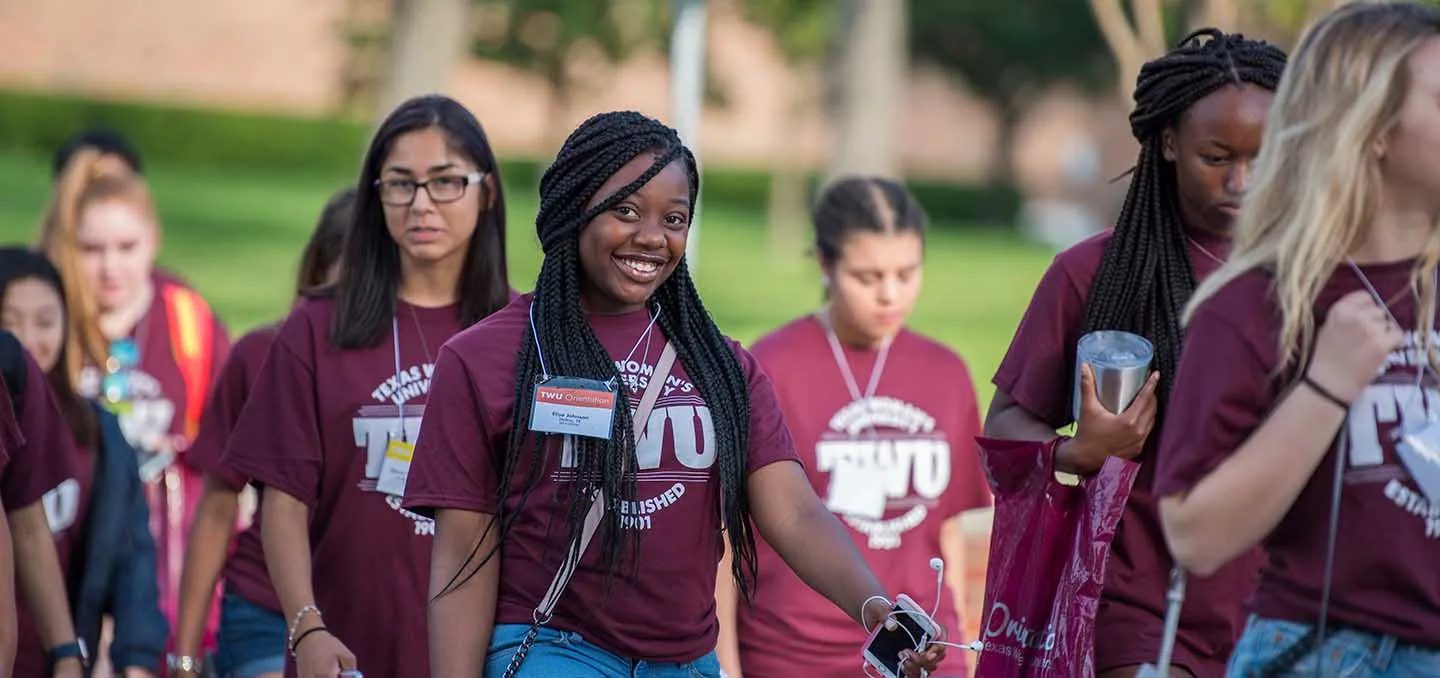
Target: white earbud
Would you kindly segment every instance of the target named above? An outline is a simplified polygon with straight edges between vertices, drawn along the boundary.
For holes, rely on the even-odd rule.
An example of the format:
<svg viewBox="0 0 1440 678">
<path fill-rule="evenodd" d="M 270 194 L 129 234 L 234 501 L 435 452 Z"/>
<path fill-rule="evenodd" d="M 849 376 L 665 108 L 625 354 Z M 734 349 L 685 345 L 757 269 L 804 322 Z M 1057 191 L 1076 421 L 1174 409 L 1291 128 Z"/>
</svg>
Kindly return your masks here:
<svg viewBox="0 0 1440 678">
<path fill-rule="evenodd" d="M 929 562 L 930 568 L 937 571 L 943 571 L 944 566 L 944 562 L 941 558 L 937 557 L 932 557 Z"/>
</svg>

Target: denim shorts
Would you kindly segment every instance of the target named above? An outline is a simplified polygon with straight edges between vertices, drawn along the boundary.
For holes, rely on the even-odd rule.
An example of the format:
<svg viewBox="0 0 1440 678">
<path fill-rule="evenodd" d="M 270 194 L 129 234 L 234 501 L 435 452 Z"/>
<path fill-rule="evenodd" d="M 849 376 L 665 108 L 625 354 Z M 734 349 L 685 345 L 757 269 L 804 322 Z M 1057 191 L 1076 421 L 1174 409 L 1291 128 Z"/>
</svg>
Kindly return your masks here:
<svg viewBox="0 0 1440 678">
<path fill-rule="evenodd" d="M 1263 677 L 1286 676 L 1341 678 L 1419 678 L 1440 675 L 1440 650 L 1404 644 L 1392 637 L 1356 630 L 1336 630 L 1326 634 L 1323 648 L 1317 653 L 1313 648 L 1299 657 L 1292 666 L 1275 667 L 1276 671 Z M 1313 629 L 1314 625 L 1260 617 L 1252 615 L 1230 661 L 1227 675 L 1233 678 L 1257 678 L 1270 662 L 1300 641 Z M 1317 657 L 1321 659 L 1321 665 L 1317 667 Z"/>
<path fill-rule="evenodd" d="M 287 626 L 282 614 L 256 605 L 230 591 L 227 587 L 222 597 L 215 664 L 221 678 L 252 678 L 271 673 L 284 673 Z"/>
<path fill-rule="evenodd" d="M 577 633 L 542 627 L 537 634 L 523 663 L 516 673 L 517 678 L 543 678 L 563 676 L 567 678 L 720 678 L 719 661 L 713 651 L 693 662 L 679 663 L 652 662 L 625 658 L 586 641 Z M 499 624 L 493 629 L 483 678 L 501 678 L 529 628 L 527 624 Z"/>
</svg>

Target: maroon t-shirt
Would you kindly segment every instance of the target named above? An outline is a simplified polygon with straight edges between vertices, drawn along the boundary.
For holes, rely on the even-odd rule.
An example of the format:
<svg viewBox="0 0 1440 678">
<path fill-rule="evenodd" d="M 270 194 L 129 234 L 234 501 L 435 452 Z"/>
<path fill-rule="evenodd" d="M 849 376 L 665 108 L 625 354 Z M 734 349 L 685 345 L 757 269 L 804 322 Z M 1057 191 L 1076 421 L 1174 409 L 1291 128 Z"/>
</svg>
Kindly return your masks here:
<svg viewBox="0 0 1440 678">
<path fill-rule="evenodd" d="M 4 477 L 6 469 L 13 454 L 21 450 L 26 443 L 18 421 L 18 415 L 15 410 L 15 405 L 10 396 L 9 388 L 5 383 L 4 377 L 0 375 L 0 478 Z M 8 507 L 10 502 L 5 501 L 4 505 Z M 0 486 L 0 492 L 5 489 Z"/>
<path fill-rule="evenodd" d="M 1112 231 L 1106 230 L 1058 254 L 1042 278 L 993 381 L 999 391 L 1008 393 L 1026 411 L 1058 430 L 1073 423 L 1072 406 L 1076 346 L 1083 332 L 1086 300 Z M 1152 433 L 1138 459 L 1141 466 L 1114 539 L 1096 620 L 1096 670 L 1153 662 L 1161 643 L 1170 569 L 1173 563 L 1161 531 L 1156 500 L 1152 490 L 1158 433 Z M 1191 577 L 1187 584 L 1176 650 L 1176 662 L 1200 675 L 1221 674 L 1243 627 L 1261 556 L 1258 549 L 1208 578 Z M 1199 279 L 1211 274 L 1228 251 L 1228 241 L 1197 232 L 1191 234 L 1190 259 Z"/>
<path fill-rule="evenodd" d="M 71 454 L 56 451 L 72 452 L 75 447 L 72 434 L 49 387 L 46 375 L 27 352 L 25 356 L 27 373 L 23 397 L 14 403 L 15 413 L 24 444 L 20 449 L 11 451 L 11 462 L 0 479 L 0 488 L 5 508 L 10 511 L 27 507 L 43 499 L 46 494 L 75 474 Z"/>
<path fill-rule="evenodd" d="M 84 567 L 73 556 L 80 545 L 92 478 L 94 457 L 78 446 L 41 369 L 27 353 L 27 375 L 23 399 L 16 404 L 20 428 L 26 442 L 3 480 L 6 508 L 23 508 L 40 499 L 50 528 L 56 539 L 55 545 L 64 580 L 68 582 L 76 567 Z M 18 639 L 13 675 L 17 678 L 39 678 L 49 675 L 48 653 L 40 639 L 33 614 L 23 596 L 16 596 Z M 31 473 L 24 489 L 12 493 L 10 484 L 21 471 Z M 16 504 L 11 502 L 11 494 L 18 494 Z"/>
<path fill-rule="evenodd" d="M 551 627 L 582 633 L 587 640 L 624 657 L 662 662 L 689 662 L 714 650 L 718 630 L 714 597 L 717 568 L 722 548 L 714 424 L 706 401 L 677 359 L 651 414 L 637 452 L 639 498 L 624 524 L 641 531 L 638 573 L 617 572 L 609 592 L 604 592 L 606 572 L 600 544 L 591 544 L 556 608 Z M 497 513 L 501 496 L 500 479 L 508 447 L 513 408 L 532 404 L 515 402 L 516 356 L 528 324 L 529 294 L 454 338 L 441 352 L 435 384 L 436 404 L 427 417 L 406 487 L 405 506 Z M 569 491 L 560 437 L 553 435 L 540 480 L 503 546 L 496 623 L 528 624 L 561 564 L 567 536 L 565 499 Z M 753 357 L 733 342 L 730 346 L 749 380 L 750 404 L 748 467 L 750 473 L 773 462 L 798 460 L 770 382 Z M 650 321 L 647 311 L 612 316 L 588 315 L 590 327 L 614 360 L 624 383 L 636 388 L 630 402 L 637 405 L 666 341 L 659 325 L 626 362 Z M 516 509 L 531 469 L 528 453 L 517 466 L 506 507 Z"/>
<path fill-rule="evenodd" d="M 936 572 L 929 567 L 930 558 L 941 556 L 942 525 L 961 512 L 989 504 L 989 493 L 974 441 L 981 426 L 973 383 L 965 363 L 950 348 L 905 329 L 893 339 L 873 400 L 853 401 L 820 322 L 811 315 L 790 323 L 758 341 L 752 351 L 771 379 L 815 492 L 835 511 L 877 576 L 892 594 L 906 593 L 929 611 L 936 598 Z M 743 673 L 747 676 L 855 676 L 861 665 L 858 653 L 868 636 L 849 614 L 807 587 L 764 540 L 758 541 L 760 573 L 755 604 L 737 608 L 738 636 Z M 842 348 L 860 389 L 866 388 L 880 351 Z M 940 591 L 937 619 L 956 640 L 962 632 L 962 621 L 949 589 Z M 881 485 L 866 506 L 854 505 L 853 478 Z M 946 668 L 964 673 L 964 658 L 952 654 Z"/>
<path fill-rule="evenodd" d="M 1397 637 L 1400 641 L 1432 647 L 1440 646 L 1440 508 L 1431 505 L 1409 474 L 1392 438 L 1404 422 L 1420 423 L 1436 411 L 1440 379 L 1429 369 L 1417 389 L 1419 339 L 1414 332 L 1417 305 L 1410 290 L 1412 261 L 1366 266 L 1362 269 L 1406 332 L 1406 348 L 1392 352 L 1382 372 L 1352 405 L 1345 426 L 1348 437 L 1329 612 L 1329 623 Z M 1239 448 L 1263 422 L 1293 376 L 1293 368 L 1273 377 L 1281 362 L 1278 346 L 1279 312 L 1269 274 L 1253 272 L 1234 280 L 1200 307 L 1191 323 L 1173 401 L 1177 413 L 1167 424 L 1156 482 L 1158 497 L 1189 490 Z M 1254 608 L 1258 615 L 1314 625 L 1318 620 L 1337 448 L 1322 460 L 1292 507 L 1263 544 L 1269 559 L 1262 571 Z M 1353 271 L 1342 265 L 1325 285 L 1315 306 L 1318 325 L 1336 299 L 1365 287 Z"/>
<path fill-rule="evenodd" d="M 435 353 L 459 327 L 458 305 L 424 309 L 397 302 L 400 370 L 396 370 L 395 343 L 388 324 L 382 340 L 374 347 L 342 350 L 329 341 L 334 298 L 302 300 L 283 323 L 227 443 L 224 463 L 259 484 L 295 497 L 310 509 L 311 563 L 315 604 L 322 610 L 327 627 L 357 656 L 359 669 L 368 676 L 421 676 L 429 674 L 426 638 L 429 568 L 434 522 L 400 507 L 400 499 L 375 490 L 389 440 L 403 432 L 405 441 L 416 441 L 428 397 Z M 287 675 L 294 675 L 294 664 L 287 661 Z"/>
<path fill-rule="evenodd" d="M 238 492 L 249 483 L 250 478 L 222 461 L 225 445 L 258 378 L 265 359 L 278 332 L 278 326 L 268 326 L 256 329 L 240 338 L 233 346 L 228 360 L 218 376 L 203 416 L 197 436 L 187 454 L 189 465 L 211 476 Z M 230 590 L 247 601 L 273 611 L 280 611 L 280 603 L 270 580 L 264 558 L 258 507 L 250 525 L 236 536 L 232 550 L 224 566 L 222 576 Z"/>
<path fill-rule="evenodd" d="M 161 610 L 173 625 L 178 614 L 179 588 L 185 550 L 198 501 L 203 492 L 203 475 L 188 464 L 186 451 L 191 442 L 186 425 L 190 400 L 182 370 L 175 356 L 171 334 L 173 320 L 164 295 L 172 275 L 155 274 L 155 297 L 144 317 L 136 325 L 129 338 L 135 342 L 139 363 L 128 372 L 129 398 L 121 404 L 107 403 L 104 398 L 102 370 L 90 364 L 81 371 L 80 393 L 103 402 L 117 414 L 125 438 L 137 452 L 150 515 L 151 532 L 156 544 L 157 572 Z M 230 342 L 220 319 L 212 314 L 210 367 L 210 386 L 229 354 Z M 203 646 L 213 648 L 213 631 L 218 617 L 212 614 Z M 163 441 L 177 453 L 173 456 L 153 455 Z"/>
</svg>

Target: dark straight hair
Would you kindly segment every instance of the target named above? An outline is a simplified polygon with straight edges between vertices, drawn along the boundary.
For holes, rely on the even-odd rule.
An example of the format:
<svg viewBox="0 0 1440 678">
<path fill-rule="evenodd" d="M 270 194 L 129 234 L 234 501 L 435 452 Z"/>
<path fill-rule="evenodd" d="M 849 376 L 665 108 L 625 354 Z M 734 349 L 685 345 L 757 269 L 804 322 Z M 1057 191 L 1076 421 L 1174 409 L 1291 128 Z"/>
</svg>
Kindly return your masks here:
<svg viewBox="0 0 1440 678">
<path fill-rule="evenodd" d="M 297 273 L 296 295 L 301 297 L 309 291 L 327 285 L 330 268 L 340 260 L 345 237 L 354 221 L 356 190 L 348 185 L 331 196 L 322 210 L 316 226 L 302 253 Z"/>
<path fill-rule="evenodd" d="M 331 342 L 343 349 L 370 347 L 380 344 L 394 313 L 400 274 L 399 247 L 388 232 L 376 182 L 395 141 L 404 134 L 433 128 L 442 132 L 453 150 L 464 154 L 484 173 L 494 177 L 493 204 L 485 210 L 489 190 L 483 182 L 466 189 L 479 191 L 482 207 L 457 285 L 461 327 L 467 327 L 509 303 L 509 289 L 505 253 L 505 217 L 504 194 L 498 165 L 485 132 L 473 114 L 458 102 L 438 94 L 412 98 L 396 108 L 381 124 L 368 149 L 356 189 L 355 219 L 344 246 L 340 274 L 335 289 L 337 301 L 331 324 Z"/>
<path fill-rule="evenodd" d="M 66 368 L 68 338 L 75 329 L 71 327 L 63 281 L 57 268 L 42 253 L 20 247 L 0 248 L 0 303 L 15 282 L 27 279 L 39 280 L 52 287 L 60 299 L 62 307 L 61 321 L 64 325 L 65 335 L 60 343 L 56 363 L 46 373 L 47 381 L 57 400 L 62 414 L 77 444 L 87 450 L 93 450 L 99 439 L 98 419 L 87 401 L 78 394 Z"/>
</svg>

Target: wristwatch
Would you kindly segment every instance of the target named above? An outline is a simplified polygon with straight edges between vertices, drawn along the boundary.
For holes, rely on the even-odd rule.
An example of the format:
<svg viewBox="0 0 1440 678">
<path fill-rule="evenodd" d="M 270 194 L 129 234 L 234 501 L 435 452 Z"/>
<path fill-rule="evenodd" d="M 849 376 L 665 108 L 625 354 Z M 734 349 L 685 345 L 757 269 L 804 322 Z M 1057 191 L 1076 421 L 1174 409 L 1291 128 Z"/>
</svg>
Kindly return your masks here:
<svg viewBox="0 0 1440 678">
<path fill-rule="evenodd" d="M 50 649 L 48 655 L 49 663 L 51 667 L 66 659 L 77 658 L 86 669 L 91 665 L 88 650 L 83 638 L 78 638 L 74 641 L 57 646 Z"/>
<path fill-rule="evenodd" d="M 202 673 L 202 663 L 199 659 L 189 656 L 178 656 L 171 654 L 167 656 L 167 668 L 172 673 L 178 671 L 184 671 L 199 675 Z"/>
</svg>

